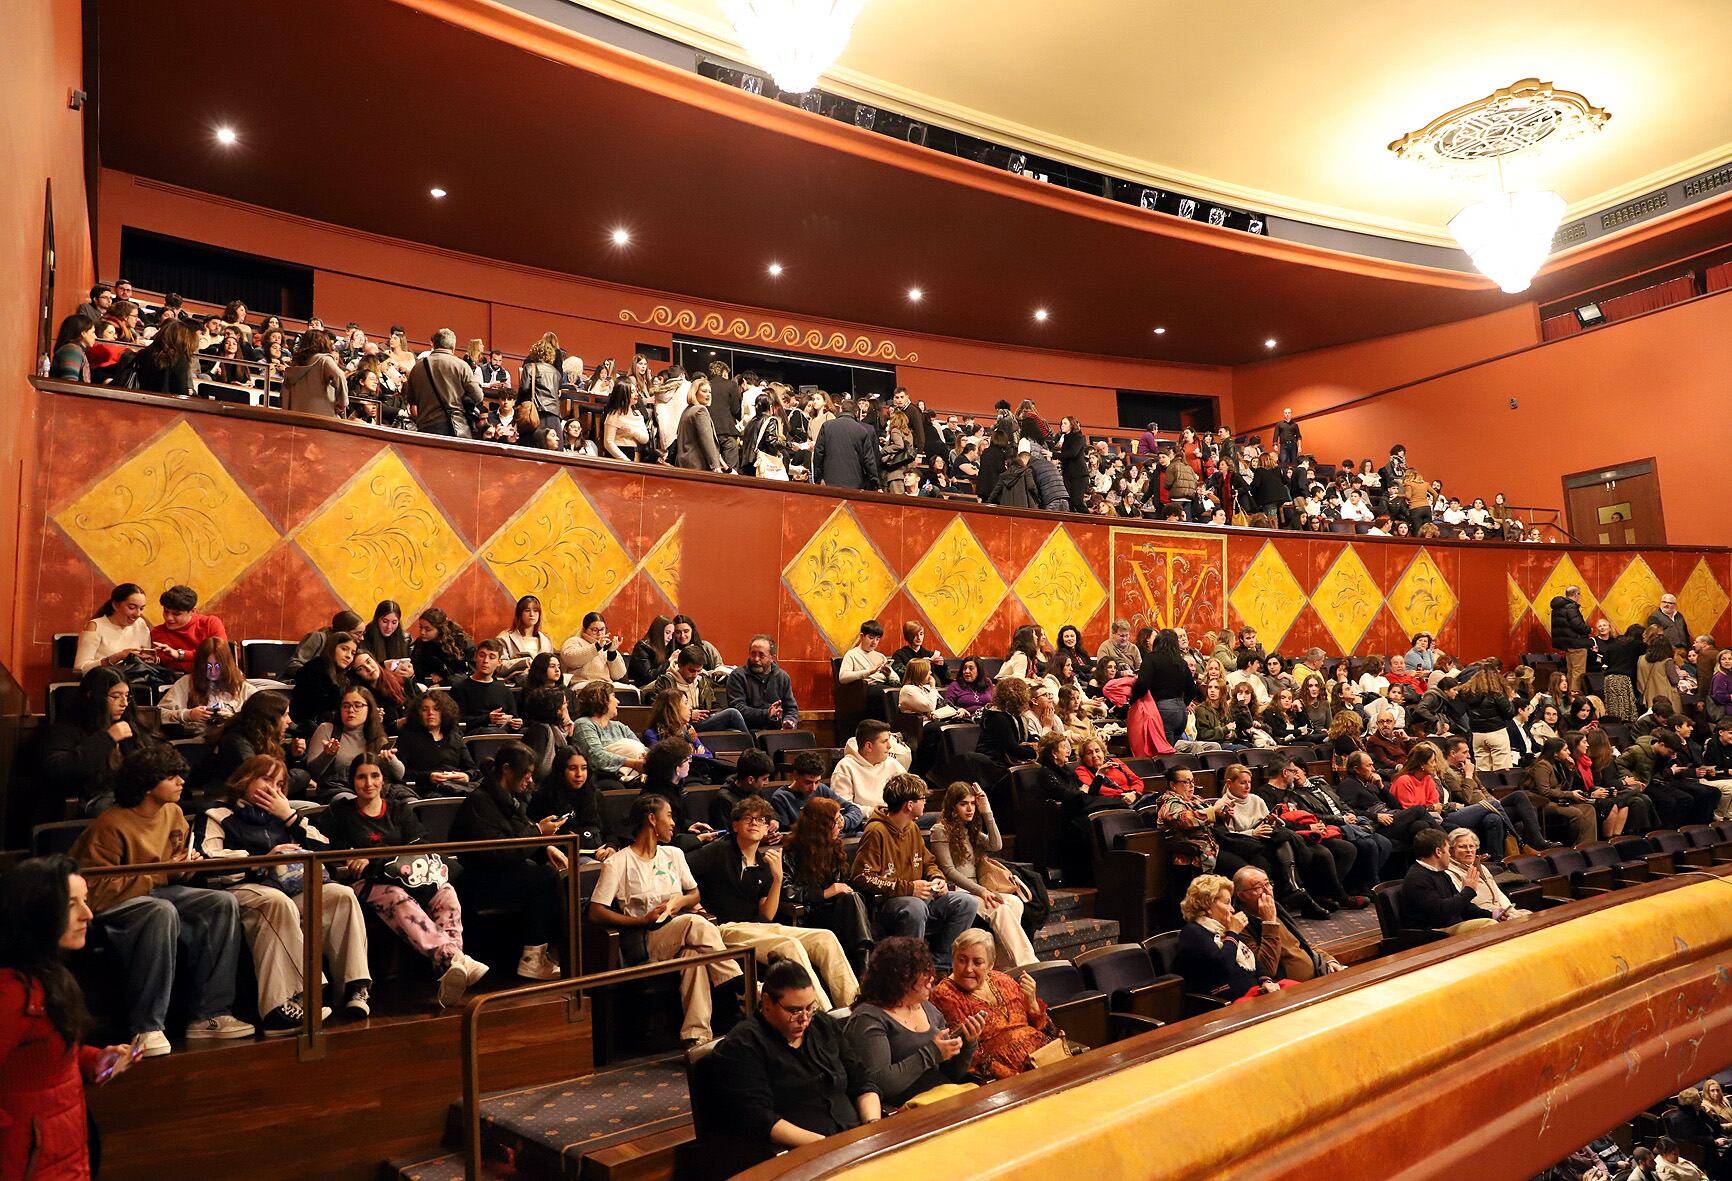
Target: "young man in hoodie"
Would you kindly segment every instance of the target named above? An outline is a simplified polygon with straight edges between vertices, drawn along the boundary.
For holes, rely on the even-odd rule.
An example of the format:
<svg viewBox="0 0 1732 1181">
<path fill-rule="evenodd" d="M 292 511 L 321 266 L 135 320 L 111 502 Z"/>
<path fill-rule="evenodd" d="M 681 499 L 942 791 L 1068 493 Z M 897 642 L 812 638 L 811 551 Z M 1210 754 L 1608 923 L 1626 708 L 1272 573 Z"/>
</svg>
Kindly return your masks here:
<svg viewBox="0 0 1732 1181">
<path fill-rule="evenodd" d="M 884 805 L 872 812 L 854 859 L 851 884 L 862 893 L 875 899 L 874 924 L 878 937 L 903 935 L 927 939 L 940 974 L 948 972 L 952 945 L 957 935 L 972 925 L 980 908 L 977 897 L 962 891 L 950 891 L 945 877 L 928 850 L 917 820 L 924 812 L 927 789 L 924 780 L 909 774 L 897 774 L 884 789 Z"/>
<path fill-rule="evenodd" d="M 770 800 L 783 829 L 791 832 L 806 802 L 813 797 L 827 798 L 838 804 L 843 822 L 843 836 L 857 836 L 863 831 L 865 818 L 860 809 L 851 802 L 840 798 L 830 787 L 821 782 L 827 769 L 824 757 L 814 750 L 804 750 L 794 753 L 790 763 L 790 780 L 788 784 L 775 790 Z"/>
<path fill-rule="evenodd" d="M 846 746 L 843 757 L 832 774 L 831 786 L 838 797 L 851 803 L 867 814 L 885 805 L 885 788 L 892 778 L 908 771 L 912 760 L 904 744 L 898 752 L 896 736 L 891 726 L 882 720 L 868 719 L 859 724 L 854 738 Z"/>
</svg>

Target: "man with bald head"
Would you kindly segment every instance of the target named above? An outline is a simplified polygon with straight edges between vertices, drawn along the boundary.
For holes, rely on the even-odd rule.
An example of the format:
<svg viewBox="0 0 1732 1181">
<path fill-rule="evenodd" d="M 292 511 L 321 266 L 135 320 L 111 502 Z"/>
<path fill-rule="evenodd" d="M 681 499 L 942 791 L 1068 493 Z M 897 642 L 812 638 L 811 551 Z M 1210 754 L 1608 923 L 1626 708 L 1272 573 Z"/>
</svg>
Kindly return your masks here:
<svg viewBox="0 0 1732 1181">
<path fill-rule="evenodd" d="M 1267 874 L 1257 866 L 1244 866 L 1232 877 L 1235 906 L 1247 916 L 1246 936 L 1255 949 L 1258 971 L 1272 978 L 1302 981 L 1342 970 L 1343 966 L 1331 956 L 1312 947 L 1298 929 L 1291 915 L 1276 901 L 1272 884 Z"/>
</svg>

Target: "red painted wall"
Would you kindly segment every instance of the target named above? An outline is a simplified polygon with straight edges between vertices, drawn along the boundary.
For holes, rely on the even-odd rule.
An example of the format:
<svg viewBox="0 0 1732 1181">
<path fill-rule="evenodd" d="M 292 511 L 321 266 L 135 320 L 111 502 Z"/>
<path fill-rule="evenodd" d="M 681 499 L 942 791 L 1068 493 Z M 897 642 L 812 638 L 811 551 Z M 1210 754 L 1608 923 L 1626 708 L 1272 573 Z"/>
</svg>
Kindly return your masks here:
<svg viewBox="0 0 1732 1181">
<path fill-rule="evenodd" d="M 84 300 L 93 278 L 82 152 L 83 115 L 68 108 L 68 93 L 82 84 L 80 5 L 74 0 L 25 0 L 5 6 L 5 37 L 9 47 L 0 74 L 0 110 L 5 111 L 6 131 L 0 138 L 0 360 L 0 372 L 12 378 L 35 371 L 46 182 L 53 181 L 58 268 L 54 324 Z M 28 512 L 22 502 L 34 483 L 36 393 L 26 382 L 12 380 L 8 400 L 8 427 L 0 432 L 0 499 L 15 506 L 0 513 L 0 628 L 0 661 L 12 665 L 22 629 L 15 576 L 22 560 L 20 522 Z"/>
<path fill-rule="evenodd" d="M 1628 550 L 1432 543 L 1109 525 L 1099 520 L 989 509 L 746 480 L 721 480 L 605 461 L 559 460 L 499 445 L 431 441 L 409 433 L 129 393 L 42 394 L 41 456 L 25 588 L 35 604 L 22 676 L 37 701 L 50 676 L 52 634 L 78 629 L 114 581 L 141 581 L 150 595 L 179 580 L 195 586 L 238 638 L 297 638 L 345 606 L 368 613 L 379 597 L 441 605 L 478 637 L 504 630 L 525 571 L 540 577 L 536 592 L 570 618 L 604 607 L 611 629 L 635 640 L 656 614 L 689 613 L 729 660 L 739 661 L 753 633 L 774 634 L 801 701 L 820 710 L 830 705 L 830 660 L 873 615 L 895 636 L 904 620 L 921 619 L 944 650 L 1004 655 L 1013 629 L 1033 619 L 1077 624 L 1091 650 L 1104 639 L 1113 617 L 1203 631 L 1254 622 L 1272 651 L 1405 652 L 1411 619 L 1424 618 L 1444 650 L 1474 658 L 1547 648 L 1547 581 L 1578 581 L 1598 600 L 1640 559 L 1652 574 L 1642 585 L 1679 594 L 1693 628 L 1732 638 L 1726 593 L 1732 582 L 1728 551 Z M 1619 598 L 1619 610 L 1646 612 L 1649 602 Z M 953 647 L 944 622 L 966 618 Z M 1541 612 L 1511 610 L 1511 602 L 1539 601 Z"/>
<path fill-rule="evenodd" d="M 1340 410 L 1309 415 L 1303 422 L 1307 448 L 1324 457 L 1377 455 L 1376 444 L 1405 443 L 1413 466 L 1468 496 L 1504 492 L 1513 504 L 1562 506 L 1562 475 L 1652 456 L 1658 459 L 1668 540 L 1675 544 L 1723 544 L 1728 541 L 1727 482 L 1720 474 L 1723 458 L 1732 451 L 1732 420 L 1725 411 L 1732 391 L 1732 295 L 1729 290 L 1412 385 Z"/>
<path fill-rule="evenodd" d="M 328 322 L 356 320 L 373 331 L 401 322 L 421 341 L 436 327 L 451 326 L 462 340 L 479 335 L 518 355 L 546 330 L 555 330 L 565 348 L 593 362 L 605 356 L 627 359 L 636 343 L 670 344 L 670 327 L 624 322 L 622 311 L 647 319 L 657 306 L 693 313 L 693 326 L 680 334 L 724 338 L 730 334 L 702 326 L 706 315 L 799 327 L 820 334 L 823 344 L 764 342 L 796 352 L 846 353 L 860 337 L 891 345 L 902 382 L 934 408 L 988 411 L 996 400 L 1032 397 L 1098 425 L 1115 425 L 1117 388 L 1212 396 L 1221 400 L 1223 417 L 1231 416 L 1231 374 L 1226 368 L 1165 364 L 1024 349 L 789 316 L 770 309 L 713 304 L 472 257 L 353 231 L 104 169 L 99 251 L 106 265 L 117 264 L 121 226 L 131 226 L 314 267 L 316 312 Z M 844 334 L 846 348 L 828 348 L 834 333 Z"/>
</svg>

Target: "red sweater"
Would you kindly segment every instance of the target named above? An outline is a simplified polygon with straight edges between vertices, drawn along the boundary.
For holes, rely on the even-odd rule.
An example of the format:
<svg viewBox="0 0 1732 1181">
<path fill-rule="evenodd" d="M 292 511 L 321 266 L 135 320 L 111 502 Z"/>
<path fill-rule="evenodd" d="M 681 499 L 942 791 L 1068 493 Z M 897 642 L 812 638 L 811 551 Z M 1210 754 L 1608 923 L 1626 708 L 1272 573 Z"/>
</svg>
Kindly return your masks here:
<svg viewBox="0 0 1732 1181">
<path fill-rule="evenodd" d="M 1076 766 L 1076 775 L 1085 790 L 1092 794 L 1107 798 L 1135 797 L 1144 791 L 1143 781 L 1122 762 L 1116 759 L 1109 758 L 1096 772 L 1081 764 Z"/>
<path fill-rule="evenodd" d="M 101 1050 L 83 1045 L 69 1049 L 44 1012 L 42 987 L 13 970 L 0 970 L 0 1178 L 27 1178 L 31 1181 L 87 1181 L 90 1175 L 87 1150 L 84 1081 L 94 1073 Z"/>
<path fill-rule="evenodd" d="M 1431 807 L 1441 803 L 1441 797 L 1435 779 L 1429 774 L 1417 777 L 1409 774 L 1404 774 L 1397 777 L 1391 785 L 1390 793 L 1403 808 L 1415 806 Z"/>
<path fill-rule="evenodd" d="M 225 628 L 220 618 L 213 615 L 194 612 L 183 629 L 171 629 L 165 624 L 158 624 L 152 627 L 150 634 L 152 641 L 169 645 L 186 653 L 184 657 L 177 658 L 165 654 L 160 662 L 163 666 L 183 675 L 190 674 L 192 655 L 204 640 L 213 636 L 224 640 L 228 639 Z"/>
</svg>

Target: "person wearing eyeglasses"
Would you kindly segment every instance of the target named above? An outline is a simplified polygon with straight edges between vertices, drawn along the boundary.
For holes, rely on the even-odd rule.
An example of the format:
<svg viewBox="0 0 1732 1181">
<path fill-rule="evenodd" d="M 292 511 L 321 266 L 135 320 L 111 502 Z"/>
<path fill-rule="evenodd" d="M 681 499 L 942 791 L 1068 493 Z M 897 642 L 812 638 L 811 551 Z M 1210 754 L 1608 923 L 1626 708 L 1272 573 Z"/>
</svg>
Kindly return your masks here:
<svg viewBox="0 0 1732 1181">
<path fill-rule="evenodd" d="M 859 984 L 836 935 L 826 928 L 800 928 L 775 922 L 783 895 L 784 874 L 780 849 L 765 844 L 776 815 L 768 802 L 758 795 L 740 799 L 731 812 L 731 836 L 708 843 L 692 855 L 689 864 L 703 907 L 714 916 L 725 947 L 752 947 L 760 963 L 768 963 L 772 954 L 801 965 L 813 975 L 816 998 L 824 1010 L 853 1004 Z"/>
<path fill-rule="evenodd" d="M 814 980 L 803 966 L 785 959 L 771 966 L 764 976 L 757 1012 L 735 1026 L 706 1060 L 719 1104 L 715 1128 L 699 1117 L 698 1138 L 708 1152 L 727 1140 L 762 1159 L 785 1148 L 801 1146 L 881 1118 L 880 1096 L 861 1059 L 844 1052 L 844 1023 L 821 1010 Z"/>
</svg>

